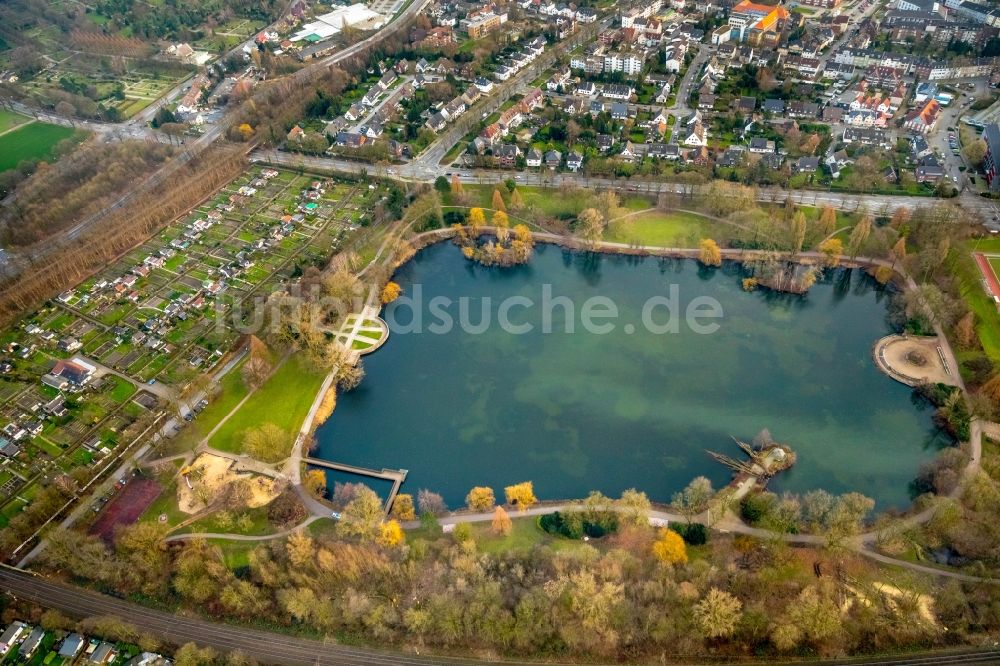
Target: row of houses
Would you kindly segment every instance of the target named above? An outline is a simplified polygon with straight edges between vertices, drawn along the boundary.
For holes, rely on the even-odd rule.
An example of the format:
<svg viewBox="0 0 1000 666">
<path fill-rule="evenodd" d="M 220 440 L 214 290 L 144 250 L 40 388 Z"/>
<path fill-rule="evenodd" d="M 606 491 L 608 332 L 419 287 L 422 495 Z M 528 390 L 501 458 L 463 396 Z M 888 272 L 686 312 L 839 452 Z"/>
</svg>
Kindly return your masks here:
<svg viewBox="0 0 1000 666">
<path fill-rule="evenodd" d="M 83 666 L 105 666 L 123 659 L 121 652 L 114 643 L 97 639 L 89 639 L 75 631 L 64 636 L 52 650 L 51 655 L 44 658 L 44 664 L 56 659 L 62 666 L 72 666 L 76 664 Z M 40 627 L 35 627 L 20 621 L 13 621 L 0 636 L 0 658 L 8 659 L 15 655 L 17 660 L 25 663 L 38 655 L 45 654 L 44 650 L 52 643 L 53 634 Z M 126 666 L 170 666 L 174 662 L 157 653 L 141 652 L 125 662 Z"/>
</svg>

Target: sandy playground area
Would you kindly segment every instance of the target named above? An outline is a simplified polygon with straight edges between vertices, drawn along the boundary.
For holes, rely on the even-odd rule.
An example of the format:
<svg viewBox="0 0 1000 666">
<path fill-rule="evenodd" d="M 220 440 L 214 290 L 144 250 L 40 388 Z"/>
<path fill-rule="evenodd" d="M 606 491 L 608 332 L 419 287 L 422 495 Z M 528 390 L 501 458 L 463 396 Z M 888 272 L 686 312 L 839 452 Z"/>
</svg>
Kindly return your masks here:
<svg viewBox="0 0 1000 666">
<path fill-rule="evenodd" d="M 232 483 L 245 479 L 249 481 L 250 498 L 246 504 L 249 509 L 269 504 L 278 494 L 279 490 L 275 481 L 264 476 L 236 472 L 231 469 L 235 463 L 231 459 L 209 453 L 203 453 L 195 459 L 191 465 L 181 470 L 177 485 L 179 509 L 188 514 L 195 514 L 205 509 L 207 505 L 214 501 L 222 489 Z"/>
</svg>

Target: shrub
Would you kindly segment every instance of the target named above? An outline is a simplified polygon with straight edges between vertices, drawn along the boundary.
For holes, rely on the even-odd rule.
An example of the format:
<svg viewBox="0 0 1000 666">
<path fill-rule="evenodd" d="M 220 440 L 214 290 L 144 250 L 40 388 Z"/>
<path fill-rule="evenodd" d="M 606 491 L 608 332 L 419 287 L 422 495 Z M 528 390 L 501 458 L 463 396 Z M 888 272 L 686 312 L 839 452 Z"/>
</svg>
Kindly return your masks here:
<svg viewBox="0 0 1000 666">
<path fill-rule="evenodd" d="M 708 531 L 705 525 L 700 523 L 694 523 L 686 524 L 676 523 L 670 527 L 679 534 L 688 545 L 702 545 L 706 543 L 708 539 Z"/>
</svg>

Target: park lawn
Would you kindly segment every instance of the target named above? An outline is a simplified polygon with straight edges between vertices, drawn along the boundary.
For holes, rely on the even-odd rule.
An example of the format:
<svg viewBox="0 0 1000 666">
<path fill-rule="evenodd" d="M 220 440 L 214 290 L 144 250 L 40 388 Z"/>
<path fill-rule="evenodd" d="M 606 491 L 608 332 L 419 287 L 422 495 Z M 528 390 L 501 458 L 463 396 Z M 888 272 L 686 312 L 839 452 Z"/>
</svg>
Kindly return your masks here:
<svg viewBox="0 0 1000 666">
<path fill-rule="evenodd" d="M 62 140 L 74 137 L 77 133 L 74 129 L 66 127 L 37 122 L 33 122 L 0 136 L 0 172 L 14 168 L 23 160 L 48 160 L 52 158 L 54 146 Z"/>
<path fill-rule="evenodd" d="M 326 374 L 318 372 L 299 354 L 289 358 L 219 429 L 209 441 L 211 447 L 228 452 L 238 452 L 241 447 L 241 435 L 247 429 L 269 423 L 273 423 L 293 436 L 297 433 L 310 409 Z"/>
<path fill-rule="evenodd" d="M 254 542 L 238 541 L 240 542 L 222 539 L 209 539 L 208 543 L 218 547 L 222 554 L 223 560 L 227 568 L 231 571 L 245 567 L 249 565 L 249 557 L 251 552 L 261 544 Z"/>
<path fill-rule="evenodd" d="M 723 223 L 713 221 L 693 213 L 654 211 L 640 214 L 621 219 L 611 224 L 606 232 L 604 240 L 621 243 L 637 242 L 642 245 L 664 247 L 680 247 L 695 248 L 701 238 L 713 238 L 721 243 L 732 236 L 732 229 Z"/>
<path fill-rule="evenodd" d="M 544 545 L 554 550 L 575 550 L 587 546 L 588 542 L 550 535 L 539 528 L 537 517 L 528 517 L 518 518 L 516 511 L 511 511 L 512 531 L 508 536 L 502 536 L 493 532 L 491 522 L 471 523 L 473 538 L 480 552 L 495 554 L 511 552 L 529 552 L 537 545 Z"/>
<path fill-rule="evenodd" d="M 573 188 L 567 191 L 558 189 L 523 185 L 517 185 L 517 189 L 525 205 L 529 207 L 534 206 L 546 214 L 555 217 L 569 218 L 576 215 L 585 208 L 594 204 L 594 191 L 581 188 Z M 499 188 L 506 204 L 509 208 L 511 196 L 504 186 L 464 184 L 463 191 L 471 196 L 471 206 L 477 206 L 492 210 L 492 198 L 494 189 Z M 637 212 L 651 207 L 650 201 L 646 197 L 634 196 L 623 197 L 620 205 L 630 212 Z M 449 195 L 444 203 L 454 203 Z"/>
<path fill-rule="evenodd" d="M 29 117 L 9 111 L 0 109 L 0 133 L 5 132 L 23 124 L 31 120 Z"/>
<path fill-rule="evenodd" d="M 143 522 L 158 522 L 161 515 L 166 515 L 165 525 L 175 526 L 192 516 L 181 511 L 178 506 L 176 480 L 169 484 L 137 520 Z"/>
<path fill-rule="evenodd" d="M 183 532 L 196 533 L 214 533 L 237 534 L 251 536 L 259 536 L 273 534 L 278 530 L 268 521 L 266 505 L 237 512 L 229 512 L 232 520 L 230 525 L 220 524 L 217 519 L 218 512 L 211 514 L 192 523 L 183 528 Z M 244 530 L 237 525 L 239 517 L 245 515 L 249 517 L 250 521 Z"/>
</svg>

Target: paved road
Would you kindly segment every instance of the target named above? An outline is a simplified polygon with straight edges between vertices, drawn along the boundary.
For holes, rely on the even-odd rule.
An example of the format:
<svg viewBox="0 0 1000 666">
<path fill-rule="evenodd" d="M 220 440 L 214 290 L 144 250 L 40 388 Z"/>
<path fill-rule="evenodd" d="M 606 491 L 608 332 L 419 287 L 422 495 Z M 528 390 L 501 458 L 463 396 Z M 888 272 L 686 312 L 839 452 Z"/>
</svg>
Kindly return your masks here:
<svg viewBox="0 0 1000 666">
<path fill-rule="evenodd" d="M 581 174 L 548 172 L 528 173 L 499 170 L 478 170 L 439 166 L 434 167 L 423 162 L 417 168 L 411 163 L 388 167 L 387 174 L 391 177 L 420 182 L 432 182 L 439 175 L 457 174 L 462 182 L 473 184 L 493 184 L 512 179 L 523 185 L 544 186 L 558 188 L 565 183 L 589 189 L 612 189 L 620 191 L 653 194 L 667 193 L 696 195 L 705 190 L 703 186 L 691 186 L 675 183 L 634 179 L 612 179 Z M 813 190 L 787 190 L 779 188 L 763 188 L 758 190 L 758 201 L 780 203 L 788 199 L 801 205 L 818 206 L 830 205 L 837 209 L 853 211 L 866 208 L 878 214 L 889 214 L 898 208 L 915 209 L 937 205 L 943 201 L 959 202 L 966 212 L 986 219 L 997 213 L 998 203 L 967 192 L 957 198 L 944 200 L 932 197 L 860 194 Z M 360 169 L 372 169 L 372 165 L 336 158 L 318 157 L 267 149 L 258 149 L 249 154 L 252 161 L 294 168 L 304 168 L 327 172 L 357 174 Z"/>
<path fill-rule="evenodd" d="M 187 139 L 182 153 L 169 161 L 158 171 L 100 211 L 82 220 L 57 236 L 47 240 L 44 248 L 36 250 L 35 261 L 40 260 L 40 255 L 65 243 L 71 243 L 109 214 L 151 191 L 183 168 L 195 157 L 207 148 L 227 130 L 234 108 L 196 139 Z M 382 28 L 367 38 L 343 49 L 325 58 L 312 61 L 310 65 L 290 75 L 299 78 L 311 76 L 323 67 L 338 63 L 355 55 L 370 45 L 377 44 L 422 10 L 431 0 L 413 0 L 410 6 Z M 156 132 L 132 122 L 116 124 L 90 123 L 95 131 L 110 132 L 122 132 L 134 137 L 159 137 Z M 81 123 L 58 117 L 52 114 L 43 114 L 45 119 L 62 124 Z M 9 196 L 6 201 L 13 201 Z M 175 90 L 168 94 L 176 94 Z"/>
</svg>

